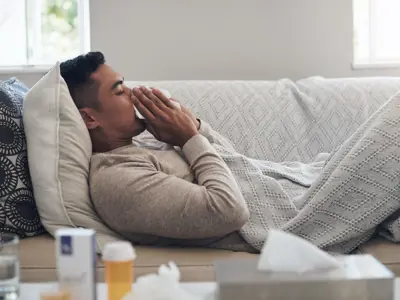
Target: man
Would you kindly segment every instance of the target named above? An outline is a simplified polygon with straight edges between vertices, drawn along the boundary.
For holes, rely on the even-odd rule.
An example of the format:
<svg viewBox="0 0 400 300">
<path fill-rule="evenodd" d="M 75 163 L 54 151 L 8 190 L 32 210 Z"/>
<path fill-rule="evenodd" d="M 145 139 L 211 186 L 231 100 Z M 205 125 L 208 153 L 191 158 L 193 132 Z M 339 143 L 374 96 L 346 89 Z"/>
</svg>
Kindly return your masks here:
<svg viewBox="0 0 400 300">
<path fill-rule="evenodd" d="M 124 85 L 124 78 L 105 63 L 103 54 L 95 52 L 61 63 L 61 73 L 90 133 L 94 154 L 91 161 L 90 184 L 91 197 L 98 214 L 109 227 L 136 244 L 179 245 L 197 245 L 254 251 L 235 231 L 241 228 L 249 218 L 249 212 L 239 188 L 231 172 L 205 136 L 231 147 L 231 145 L 210 128 L 205 122 L 199 122 L 183 105 L 181 110 L 177 108 L 157 89 L 136 88 L 132 90 Z M 132 141 L 134 137 L 142 133 L 146 128 L 162 143 L 156 144 L 148 139 Z M 146 119 L 146 122 L 136 117 L 134 110 L 134 105 Z"/>
<path fill-rule="evenodd" d="M 384 172 L 390 175 L 385 177 L 377 169 L 376 163 L 388 156 L 400 155 L 400 135 L 375 136 L 375 131 L 389 132 L 388 124 L 394 123 L 398 115 L 389 113 L 383 116 L 376 114 L 332 155 L 322 154 L 312 163 L 287 162 L 279 163 L 250 159 L 236 152 L 232 145 L 202 120 L 198 120 L 184 107 L 180 110 L 158 90 L 141 87 L 132 90 L 124 85 L 123 77 L 106 64 L 103 55 L 98 52 L 92 52 L 65 62 L 61 64 L 61 73 L 89 131 L 93 147 L 89 184 L 93 204 L 102 220 L 111 228 L 136 244 L 175 245 L 196 245 L 246 251 L 256 251 L 261 249 L 270 228 L 278 228 L 306 238 L 317 246 L 331 251 L 350 252 L 380 229 L 385 233 L 390 233 L 395 241 L 400 234 L 400 224 L 397 214 L 400 209 L 400 198 L 397 192 L 398 183 L 386 178 L 397 178 L 399 166 L 394 165 Z M 142 121 L 135 116 L 134 107 L 144 116 L 146 121 Z M 387 103 L 395 107 L 397 98 Z M 146 129 L 151 135 L 142 134 Z M 378 155 L 374 149 L 380 149 Z"/>
</svg>

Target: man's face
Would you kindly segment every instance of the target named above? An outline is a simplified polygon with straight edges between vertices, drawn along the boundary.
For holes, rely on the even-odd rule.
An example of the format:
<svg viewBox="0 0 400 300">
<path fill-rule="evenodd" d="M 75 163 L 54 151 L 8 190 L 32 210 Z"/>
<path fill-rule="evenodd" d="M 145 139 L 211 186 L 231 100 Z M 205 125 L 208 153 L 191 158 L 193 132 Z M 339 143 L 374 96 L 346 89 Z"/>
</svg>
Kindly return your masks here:
<svg viewBox="0 0 400 300">
<path fill-rule="evenodd" d="M 93 122 L 90 124 L 86 123 L 89 129 L 101 128 L 106 136 L 110 139 L 115 140 L 129 139 L 145 130 L 145 126 L 144 122 L 135 116 L 134 109 L 131 99 L 131 89 L 124 85 L 124 78 L 107 65 L 103 64 L 90 76 L 97 84 L 97 92 L 99 104 L 98 109 L 85 109 L 87 113 L 91 118 Z"/>
</svg>

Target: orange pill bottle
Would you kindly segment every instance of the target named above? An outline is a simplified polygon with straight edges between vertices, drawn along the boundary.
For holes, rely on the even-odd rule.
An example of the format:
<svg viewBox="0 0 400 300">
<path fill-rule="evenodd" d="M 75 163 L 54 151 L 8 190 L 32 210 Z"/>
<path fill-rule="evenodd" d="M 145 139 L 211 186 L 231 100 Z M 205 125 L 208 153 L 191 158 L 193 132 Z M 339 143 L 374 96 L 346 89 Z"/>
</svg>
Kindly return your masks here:
<svg viewBox="0 0 400 300">
<path fill-rule="evenodd" d="M 122 242 L 112 242 L 106 244 L 103 250 L 103 259 L 105 266 L 105 278 L 107 289 L 108 300 L 120 300 L 128 293 L 132 291 L 132 286 L 134 279 L 134 261 L 136 257 L 135 250 L 129 242 L 120 241 Z"/>
</svg>

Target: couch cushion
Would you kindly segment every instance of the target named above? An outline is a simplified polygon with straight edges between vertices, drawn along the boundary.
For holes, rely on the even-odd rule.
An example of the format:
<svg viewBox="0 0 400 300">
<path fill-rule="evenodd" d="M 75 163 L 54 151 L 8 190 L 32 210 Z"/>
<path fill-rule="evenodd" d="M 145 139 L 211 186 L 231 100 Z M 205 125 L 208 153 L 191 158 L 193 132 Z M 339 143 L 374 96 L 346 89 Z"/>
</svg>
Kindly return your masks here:
<svg viewBox="0 0 400 300">
<path fill-rule="evenodd" d="M 308 162 L 313 161 L 318 153 L 325 152 L 330 152 L 345 140 L 380 106 L 400 89 L 400 78 L 361 78 L 327 79 L 320 77 L 311 77 L 296 82 L 286 79 L 274 81 L 176 81 L 126 82 L 130 86 L 141 85 L 152 86 L 166 89 L 171 92 L 172 96 L 193 111 L 195 115 L 207 121 L 212 127 L 231 141 L 239 152 L 249 157 L 265 160 L 276 161 L 297 161 Z"/>
<path fill-rule="evenodd" d="M 209 249 L 197 248 L 164 248 L 136 246 L 137 259 L 135 261 L 135 277 L 139 276 L 157 271 L 159 266 L 170 261 L 176 262 L 180 269 L 182 281 L 214 281 L 213 261 L 217 259 L 226 259 L 248 257 L 253 255 L 248 253 Z M 56 281 L 55 245 L 54 239 L 47 234 L 42 236 L 26 239 L 21 242 L 21 277 L 23 282 L 31 282 Z M 104 266 L 99 257 L 97 264 L 97 271 L 98 281 L 104 282 Z"/>
<path fill-rule="evenodd" d="M 376 238 L 366 243 L 357 249 L 357 253 L 366 254 L 370 254 L 372 255 L 384 264 L 390 269 L 398 276 L 400 276 L 400 244 L 391 242 L 382 238 Z"/>
<path fill-rule="evenodd" d="M 23 127 L 22 112 L 22 105 L 24 97 L 28 89 L 14 77 L 4 82 L 0 82 L 0 224 L 1 232 L 17 233 L 20 238 L 42 234 L 44 229 L 41 223 L 34 199 L 31 180 L 28 165 L 26 141 Z"/>
<path fill-rule="evenodd" d="M 82 118 L 72 99 L 67 86 L 60 74 L 60 64 L 58 63 L 34 85 L 26 96 L 24 103 L 24 116 L 25 130 L 28 148 L 29 164 L 37 206 L 43 224 L 47 231 L 54 236 L 57 229 L 65 227 L 82 227 L 95 229 L 98 243 L 98 252 L 107 241 L 116 240 L 118 236 L 101 222 L 94 210 L 90 200 L 88 182 L 89 164 L 92 151 L 90 137 Z"/>
<path fill-rule="evenodd" d="M 169 248 L 136 246 L 137 258 L 135 261 L 135 277 L 150 273 L 156 272 L 160 265 L 173 261 L 177 263 L 180 269 L 182 277 L 182 281 L 214 281 L 213 261 L 217 259 L 234 259 L 254 256 L 254 254 L 221 250 L 198 248 Z M 55 245 L 54 240 L 49 234 L 21 240 L 21 277 L 23 282 L 31 282 L 56 281 Z M 374 256 L 391 270 L 398 276 L 400 276 L 400 245 L 389 242 L 382 239 L 377 239 L 365 244 L 356 253 L 367 253 Z M 104 282 L 104 266 L 99 257 L 97 264 L 97 271 L 98 281 Z"/>
</svg>

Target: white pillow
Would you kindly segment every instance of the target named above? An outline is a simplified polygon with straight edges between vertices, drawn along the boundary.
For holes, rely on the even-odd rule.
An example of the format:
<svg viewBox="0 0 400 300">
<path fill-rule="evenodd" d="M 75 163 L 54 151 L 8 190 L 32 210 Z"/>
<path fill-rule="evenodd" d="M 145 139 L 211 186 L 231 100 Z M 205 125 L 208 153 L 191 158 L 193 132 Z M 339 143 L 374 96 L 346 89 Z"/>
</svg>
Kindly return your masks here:
<svg viewBox="0 0 400 300">
<path fill-rule="evenodd" d="M 60 74 L 60 66 L 58 62 L 27 94 L 24 101 L 24 113 L 23 118 L 28 150 L 28 159 L 36 203 L 41 220 L 47 231 L 54 236 L 57 229 L 67 227 L 75 227 L 92 228 L 96 230 L 97 242 L 97 251 L 100 252 L 106 242 L 123 239 L 102 223 L 95 212 L 89 196 L 88 180 L 90 159 L 92 154 L 92 146 L 88 131 L 71 97 L 67 86 Z"/>
</svg>

